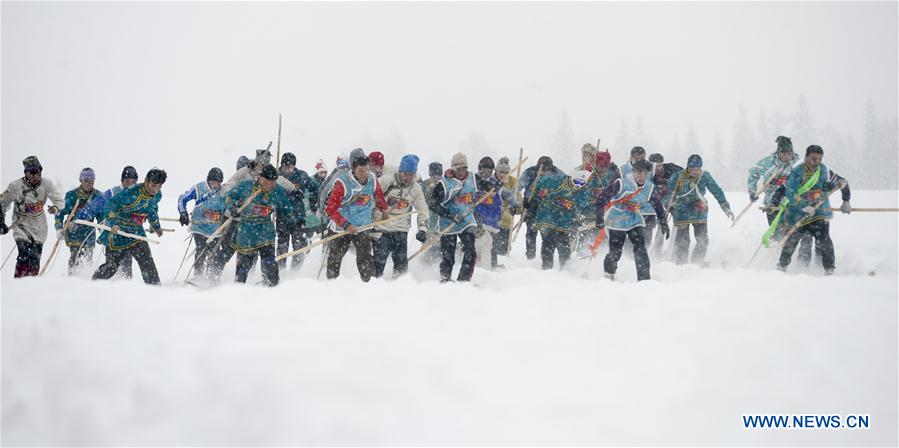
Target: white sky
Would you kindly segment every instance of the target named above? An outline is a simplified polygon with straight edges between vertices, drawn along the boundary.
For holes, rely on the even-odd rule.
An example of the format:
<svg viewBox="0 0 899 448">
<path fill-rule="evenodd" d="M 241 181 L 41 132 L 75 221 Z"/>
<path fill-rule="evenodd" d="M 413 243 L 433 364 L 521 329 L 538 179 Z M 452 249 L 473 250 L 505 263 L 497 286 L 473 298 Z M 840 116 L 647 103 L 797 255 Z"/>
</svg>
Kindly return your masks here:
<svg viewBox="0 0 899 448">
<path fill-rule="evenodd" d="M 49 177 L 73 188 L 81 166 L 97 168 L 101 189 L 116 183 L 123 164 L 134 164 L 142 175 L 154 164 L 167 169 L 178 193 L 217 164 L 229 175 L 237 157 L 275 138 L 277 113 L 284 113 L 283 151 L 294 151 L 306 170 L 321 156 L 331 166 L 335 155 L 360 145 L 370 150 L 383 146 L 391 164 L 407 151 L 423 155 L 422 167 L 438 154 L 444 164 L 473 132 L 479 132 L 496 152 L 516 157 L 519 146 L 535 159 L 539 151 L 561 152 L 562 148 L 545 148 L 565 110 L 578 140 L 613 142 L 621 122 L 642 114 L 654 139 L 664 145 L 693 123 L 706 143 L 719 128 L 726 143 L 741 101 L 753 118 L 759 109 L 793 111 L 799 95 L 804 93 L 817 123 L 862 136 L 863 105 L 870 97 L 882 117 L 896 117 L 899 46 L 897 3 L 364 3 L 2 3 L 2 183 L 21 176 L 21 158 L 38 154 Z M 622 148 L 612 148 L 615 161 L 625 158 Z M 398 134 L 405 146 L 395 149 Z"/>
</svg>

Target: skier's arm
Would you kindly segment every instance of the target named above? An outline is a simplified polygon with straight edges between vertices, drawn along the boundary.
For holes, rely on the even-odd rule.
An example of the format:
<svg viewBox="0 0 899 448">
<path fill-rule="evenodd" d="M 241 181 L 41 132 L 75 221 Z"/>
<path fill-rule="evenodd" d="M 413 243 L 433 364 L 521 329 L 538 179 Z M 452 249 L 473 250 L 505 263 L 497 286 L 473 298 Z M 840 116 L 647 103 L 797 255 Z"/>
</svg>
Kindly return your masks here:
<svg viewBox="0 0 899 448">
<path fill-rule="evenodd" d="M 665 211 L 661 196 L 658 189 L 654 189 L 649 201 L 656 213 L 656 215 L 660 223 L 666 223 L 666 218 Z"/>
<path fill-rule="evenodd" d="M 718 202 L 720 206 L 726 213 L 731 210 L 730 206 L 723 191 L 719 186 L 714 179 L 708 172 L 704 172 L 703 175 L 706 179 L 706 185 L 708 189 L 712 194 Z"/>
<path fill-rule="evenodd" d="M 300 221 L 305 221 L 305 216 L 302 220 L 298 220 L 294 211 L 293 204 L 286 192 L 282 192 L 279 196 L 276 208 L 276 213 L 278 214 L 278 218 L 282 220 L 289 225 L 297 224 Z"/>
<path fill-rule="evenodd" d="M 674 174 L 669 178 L 668 183 L 668 187 L 666 190 L 662 199 L 665 204 L 670 204 L 674 203 L 671 200 L 672 195 L 676 195 L 676 190 L 679 174 Z"/>
<path fill-rule="evenodd" d="M 418 213 L 416 220 L 417 220 L 419 230 L 427 231 L 428 223 L 430 217 L 428 204 L 425 200 L 423 191 L 418 183 L 414 183 L 412 189 L 412 203 L 414 208 Z"/>
<path fill-rule="evenodd" d="M 77 197 L 77 193 L 73 192 L 69 192 L 65 195 L 64 206 L 55 216 L 54 219 L 54 226 L 56 230 L 62 230 L 64 223 L 64 218 L 73 210 L 74 206 L 75 198 Z"/>
<path fill-rule="evenodd" d="M 179 214 L 188 213 L 186 208 L 187 204 L 190 200 L 197 200 L 197 193 L 195 187 L 192 187 L 183 194 L 179 196 L 178 201 L 178 210 Z"/>
<path fill-rule="evenodd" d="M 599 193 L 596 202 L 596 224 L 604 224 L 604 218 L 606 205 L 620 190 L 621 180 L 617 179 Z"/>
<path fill-rule="evenodd" d="M 154 199 L 149 202 L 148 217 L 147 221 L 148 221 L 150 230 L 154 232 L 160 233 L 161 226 L 158 215 L 158 203 L 161 199 L 161 192 L 156 194 Z"/>
<path fill-rule="evenodd" d="M 846 179 L 831 171 L 830 174 L 831 189 L 839 187 L 842 183 L 841 194 L 842 200 L 846 202 L 850 201 L 851 195 L 849 184 Z"/>
<path fill-rule="evenodd" d="M 9 206 L 12 202 L 16 200 L 18 195 L 18 189 L 14 187 L 14 183 L 10 183 L 7 188 L 0 196 L 0 209 L 5 210 L 3 211 L 9 210 Z M 4 218 L 5 220 L 5 213 Z"/>
<path fill-rule="evenodd" d="M 784 191 L 783 196 L 792 203 L 795 195 L 802 183 L 802 180 L 804 168 L 800 167 L 791 171 L 784 185 Z M 779 205 L 779 202 L 774 202 L 773 205 Z"/>
<path fill-rule="evenodd" d="M 382 190 L 379 182 L 375 179 L 375 191 L 374 195 L 375 203 L 376 207 L 383 212 L 386 212 L 388 209 L 388 205 L 386 201 Z"/>
<path fill-rule="evenodd" d="M 333 186 L 326 202 L 326 206 L 325 210 L 328 217 L 334 222 L 337 227 L 345 229 L 349 225 L 348 221 L 339 211 L 344 193 L 344 186 L 342 181 L 336 181 Z"/>
<path fill-rule="evenodd" d="M 303 187 L 308 194 L 308 199 L 310 211 L 314 213 L 317 211 L 317 206 L 319 199 L 319 187 L 317 183 L 312 180 L 312 178 L 307 175 L 303 175 Z"/>
<path fill-rule="evenodd" d="M 753 194 L 757 193 L 759 179 L 761 178 L 763 174 L 766 170 L 764 163 L 769 157 L 765 157 L 757 162 L 750 168 L 748 172 L 747 187 L 748 193 Z"/>
<path fill-rule="evenodd" d="M 434 188 L 432 193 L 433 205 L 434 210 L 438 216 L 443 217 L 449 219 L 453 219 L 454 215 L 450 210 L 443 205 L 445 198 L 446 193 L 442 182 L 439 182 Z"/>
<path fill-rule="evenodd" d="M 63 197 L 56 188 L 52 182 L 44 180 L 47 190 L 47 194 L 54 207 L 59 208 L 64 205 L 64 201 Z"/>
</svg>

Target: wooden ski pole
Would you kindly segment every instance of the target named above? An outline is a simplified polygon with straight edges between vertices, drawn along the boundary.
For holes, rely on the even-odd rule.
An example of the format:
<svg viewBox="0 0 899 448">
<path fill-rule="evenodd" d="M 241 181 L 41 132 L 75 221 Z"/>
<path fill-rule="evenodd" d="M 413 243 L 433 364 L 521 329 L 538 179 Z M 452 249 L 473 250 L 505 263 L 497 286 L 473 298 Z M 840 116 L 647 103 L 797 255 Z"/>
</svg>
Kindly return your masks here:
<svg viewBox="0 0 899 448">
<path fill-rule="evenodd" d="M 289 252 L 280 255 L 275 258 L 278 261 L 285 259 L 289 257 L 305 253 L 318 246 L 325 243 L 348 234 L 348 231 L 341 231 L 317 241 L 302 248 Z M 407 216 L 420 213 L 418 210 L 392 216 L 386 219 L 369 224 L 357 227 L 357 233 Z"/>
<path fill-rule="evenodd" d="M 521 147 L 519 153 L 519 159 L 518 157 L 519 162 L 518 167 L 516 170 L 516 178 L 520 178 L 522 162 L 523 162 L 523 147 Z"/>
<path fill-rule="evenodd" d="M 0 265 L 0 270 L 2 270 L 5 266 L 13 253 L 15 251 L 16 247 L 14 244 L 13 247 L 11 247 L 10 251 L 6 258 L 4 260 L 2 265 Z"/>
<path fill-rule="evenodd" d="M 855 208 L 851 208 L 851 212 L 899 212 L 899 208 Z M 827 211 L 838 212 L 842 210 L 839 208 L 827 208 Z"/>
<path fill-rule="evenodd" d="M 767 179 L 763 184 L 761 188 L 756 191 L 755 195 L 758 197 L 766 191 L 771 182 L 781 174 L 781 169 L 779 168 L 775 170 L 774 174 Z M 732 229 L 739 220 L 748 210 L 756 201 L 752 201 L 745 207 L 740 212 L 733 220 L 731 227 Z"/>
<path fill-rule="evenodd" d="M 173 279 L 173 282 L 176 282 L 184 263 L 187 258 L 188 253 L 191 246 L 192 246 L 193 241 L 192 237 L 191 239 L 186 246 L 185 252 L 182 258 L 182 260 L 176 273 Z"/>
<path fill-rule="evenodd" d="M 77 198 L 75 205 L 65 221 L 61 230 L 63 233 L 63 239 L 57 239 L 48 259 L 39 273 L 39 276 L 43 276 L 51 267 L 55 258 L 58 253 L 61 241 L 65 239 L 65 233 L 68 227 L 78 210 L 82 198 Z"/>
<path fill-rule="evenodd" d="M 791 236 L 794 233 L 801 227 L 802 221 L 801 217 L 798 222 L 792 226 L 789 230 L 784 236 L 778 243 L 778 245 L 784 244 Z M 812 207 L 816 210 L 828 200 L 829 196 L 830 196 L 835 192 L 840 190 L 838 189 L 833 189 L 823 198 Z"/>
<path fill-rule="evenodd" d="M 424 243 L 422 245 L 415 253 L 411 255 L 408 259 L 410 261 L 438 242 L 439 242 L 440 238 L 456 227 L 459 224 L 454 222 L 453 224 L 449 226 L 443 231 L 438 233 L 433 237 Z M 478 205 L 479 205 L 489 197 L 492 197 L 495 192 L 495 188 L 491 188 L 487 193 L 466 210 L 464 214 L 462 215 L 463 219 L 472 213 Z"/>
<path fill-rule="evenodd" d="M 276 148 L 277 154 L 275 162 L 273 165 L 277 166 L 280 162 L 280 150 L 281 138 L 282 120 L 282 116 L 279 112 L 278 119 L 278 123 L 277 146 Z"/>
<path fill-rule="evenodd" d="M 114 233 L 114 234 L 155 244 L 159 244 L 159 241 L 157 240 L 142 236 L 121 231 L 119 231 Z M 112 232 L 112 229 L 108 226 L 103 224 L 99 224 L 79 219 L 75 219 L 73 222 L 77 224 L 84 225 L 107 231 Z"/>
</svg>

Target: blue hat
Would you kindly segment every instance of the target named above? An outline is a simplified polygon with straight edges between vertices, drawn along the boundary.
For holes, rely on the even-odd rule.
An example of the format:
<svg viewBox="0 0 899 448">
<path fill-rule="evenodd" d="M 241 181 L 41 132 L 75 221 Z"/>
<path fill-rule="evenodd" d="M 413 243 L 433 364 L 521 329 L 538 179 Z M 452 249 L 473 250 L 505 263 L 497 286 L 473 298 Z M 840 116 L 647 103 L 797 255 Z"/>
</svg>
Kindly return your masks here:
<svg viewBox="0 0 899 448">
<path fill-rule="evenodd" d="M 694 154 L 689 156 L 687 163 L 687 167 L 690 168 L 700 168 L 703 166 L 703 162 L 701 156 L 697 154 Z"/>
<path fill-rule="evenodd" d="M 413 154 L 409 154 L 402 157 L 399 167 L 399 172 L 406 172 L 417 173 L 419 160 L 419 157 Z"/>
<path fill-rule="evenodd" d="M 91 180 L 95 180 L 95 173 L 93 169 L 88 167 L 89 168 L 85 168 L 80 172 L 79 177 L 79 181 Z"/>
</svg>

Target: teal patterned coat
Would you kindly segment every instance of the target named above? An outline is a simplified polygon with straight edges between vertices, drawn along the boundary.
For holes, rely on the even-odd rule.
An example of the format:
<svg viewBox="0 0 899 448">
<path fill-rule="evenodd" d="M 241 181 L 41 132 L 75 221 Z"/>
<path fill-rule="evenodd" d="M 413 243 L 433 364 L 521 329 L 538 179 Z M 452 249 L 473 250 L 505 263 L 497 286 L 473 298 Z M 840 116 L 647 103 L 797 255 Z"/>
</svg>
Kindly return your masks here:
<svg viewBox="0 0 899 448">
<path fill-rule="evenodd" d="M 708 172 L 702 170 L 698 177 L 694 178 L 689 177 L 686 169 L 672 176 L 668 185 L 668 191 L 664 199 L 665 205 L 672 204 L 669 208 L 676 227 L 682 227 L 691 224 L 703 224 L 707 222 L 708 214 L 708 204 L 705 198 L 706 190 L 710 191 L 725 212 L 731 209 L 723 191 Z M 674 194 L 673 204 L 670 200 Z"/>
<path fill-rule="evenodd" d="M 55 217 L 54 221 L 56 230 L 62 230 L 68 215 L 76 215 L 88 203 L 103 194 L 95 188 L 89 193 L 85 193 L 78 187 L 65 193 L 64 208 L 60 210 Z M 94 228 L 89 226 L 80 225 L 70 222 L 68 228 L 65 233 L 65 241 L 67 246 L 74 247 L 79 247 L 83 244 L 86 246 L 93 245 L 96 241 L 96 233 Z"/>
<path fill-rule="evenodd" d="M 232 216 L 235 216 L 237 211 L 254 192 L 261 191 L 253 199 L 251 203 L 240 212 L 239 221 L 235 219 L 236 228 L 231 241 L 231 245 L 238 253 L 251 253 L 264 246 L 275 244 L 276 233 L 272 215 L 277 214 L 289 224 L 296 222 L 291 200 L 284 188 L 276 184 L 273 190 L 269 192 L 262 192 L 259 184 L 254 181 L 244 181 L 227 193 L 227 199 Z"/>
<path fill-rule="evenodd" d="M 572 232 L 578 230 L 582 213 L 587 208 L 596 208 L 591 206 L 595 202 L 589 186 L 579 188 L 574 185 L 569 175 L 554 175 L 547 177 L 542 177 L 536 186 L 534 203 L 538 205 L 536 220 L 536 229 L 551 229 L 566 232 Z"/>
<path fill-rule="evenodd" d="M 143 226 L 144 222 L 149 222 L 151 232 L 161 228 L 158 217 L 158 204 L 162 197 L 161 191 L 152 196 L 147 192 L 145 183 L 139 183 L 112 196 L 106 205 L 106 219 L 108 227 L 119 226 L 121 231 L 142 236 L 146 236 Z M 142 242 L 142 241 L 109 232 L 105 230 L 100 234 L 98 241 L 111 250 L 122 250 L 130 248 Z"/>
</svg>

